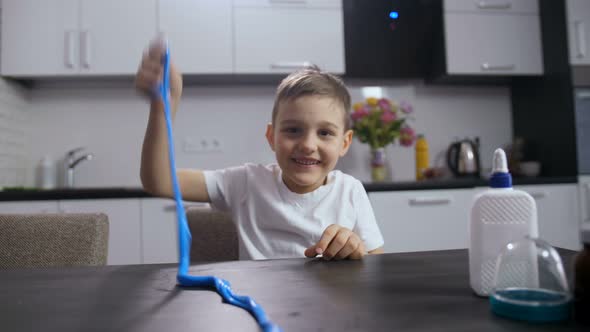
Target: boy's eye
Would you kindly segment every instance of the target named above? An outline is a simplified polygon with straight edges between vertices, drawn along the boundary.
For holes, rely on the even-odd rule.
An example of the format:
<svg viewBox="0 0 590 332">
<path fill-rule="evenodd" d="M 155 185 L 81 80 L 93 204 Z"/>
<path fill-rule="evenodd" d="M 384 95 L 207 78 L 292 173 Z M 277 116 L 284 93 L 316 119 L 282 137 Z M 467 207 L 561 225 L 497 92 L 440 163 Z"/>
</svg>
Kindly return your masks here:
<svg viewBox="0 0 590 332">
<path fill-rule="evenodd" d="M 300 132 L 300 128 L 294 127 L 288 127 L 283 129 L 283 132 L 291 134 L 294 134 Z"/>
<path fill-rule="evenodd" d="M 335 134 L 332 131 L 328 130 L 320 130 L 319 133 L 320 136 L 332 136 Z"/>
</svg>

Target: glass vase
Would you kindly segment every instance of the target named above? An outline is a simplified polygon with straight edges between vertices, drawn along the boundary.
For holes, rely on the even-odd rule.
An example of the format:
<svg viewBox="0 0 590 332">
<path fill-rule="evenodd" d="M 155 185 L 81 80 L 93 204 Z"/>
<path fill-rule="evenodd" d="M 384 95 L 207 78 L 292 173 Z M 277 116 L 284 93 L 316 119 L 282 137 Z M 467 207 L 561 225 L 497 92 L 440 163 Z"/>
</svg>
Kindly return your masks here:
<svg viewBox="0 0 590 332">
<path fill-rule="evenodd" d="M 371 178 L 373 182 L 383 182 L 388 180 L 389 176 L 386 163 L 386 156 L 384 148 L 377 148 L 375 149 L 371 149 L 371 159 L 370 163 L 371 167 Z"/>
</svg>

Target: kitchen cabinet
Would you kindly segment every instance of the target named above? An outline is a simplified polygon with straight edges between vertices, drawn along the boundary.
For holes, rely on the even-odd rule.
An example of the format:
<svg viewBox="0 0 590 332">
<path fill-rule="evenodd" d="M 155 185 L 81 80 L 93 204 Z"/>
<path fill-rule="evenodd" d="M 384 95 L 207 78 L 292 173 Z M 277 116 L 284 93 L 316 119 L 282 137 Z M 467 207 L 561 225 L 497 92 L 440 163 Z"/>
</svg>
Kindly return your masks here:
<svg viewBox="0 0 590 332">
<path fill-rule="evenodd" d="M 452 190 L 396 191 L 388 192 L 369 192 L 369 198 L 385 241 L 384 252 L 403 252 L 468 248 L 468 225 L 471 202 L 473 195 L 473 189 L 454 189 Z"/>
<path fill-rule="evenodd" d="M 57 201 L 48 201 L 12 201 L 0 202 L 0 214 L 25 214 L 48 213 L 58 213 L 58 205 Z"/>
<path fill-rule="evenodd" d="M 129 0 L 125 1 L 109 0 L 98 1 L 88 0 L 22 0 L 2 2 L 2 74 L 6 76 L 25 77 L 93 75 L 116 75 L 135 74 L 143 50 L 148 42 L 156 34 L 156 0 Z"/>
<path fill-rule="evenodd" d="M 590 1 L 586 0 L 566 0 L 567 25 L 568 35 L 569 54 L 570 64 L 575 65 L 590 65 L 590 51 L 588 48 L 590 45 Z"/>
<path fill-rule="evenodd" d="M 203 0 L 158 0 L 158 29 L 166 38 L 172 47 L 174 61 L 183 74 L 209 74 L 232 73 L 233 65 L 232 0 L 219 0 L 215 1 Z"/>
<path fill-rule="evenodd" d="M 142 221 L 141 234 L 143 253 L 143 263 L 174 263 L 178 262 L 178 240 L 176 210 L 175 201 L 168 199 L 151 198 L 141 200 L 141 216 Z"/>
<path fill-rule="evenodd" d="M 263 73 L 287 73 L 310 64 L 314 64 L 326 71 L 336 73 L 344 73 L 344 44 L 342 4 L 340 0 L 304 1 L 274 0 L 234 0 L 233 16 L 234 32 L 235 72 L 256 74 Z"/>
<path fill-rule="evenodd" d="M 539 237 L 545 240 L 553 246 L 574 250 L 578 250 L 581 248 L 579 236 L 580 222 L 578 195 L 578 186 L 575 184 L 554 184 L 552 185 L 537 185 L 515 186 L 515 189 L 519 189 L 527 192 L 536 200 L 539 231 Z"/>
<path fill-rule="evenodd" d="M 86 199 L 84 200 L 65 200 L 59 201 L 59 211 L 66 213 L 94 213 L 101 212 L 106 214 L 109 219 L 109 240 L 107 265 L 135 264 L 142 263 L 141 230 L 140 199 L 104 199 L 90 200 Z"/>
<path fill-rule="evenodd" d="M 443 23 L 446 65 L 446 75 L 508 76 L 535 75 L 543 75 L 543 62 L 539 10 L 537 0 L 515 0 L 493 1 L 458 0 L 444 0 L 443 7 Z"/>
</svg>

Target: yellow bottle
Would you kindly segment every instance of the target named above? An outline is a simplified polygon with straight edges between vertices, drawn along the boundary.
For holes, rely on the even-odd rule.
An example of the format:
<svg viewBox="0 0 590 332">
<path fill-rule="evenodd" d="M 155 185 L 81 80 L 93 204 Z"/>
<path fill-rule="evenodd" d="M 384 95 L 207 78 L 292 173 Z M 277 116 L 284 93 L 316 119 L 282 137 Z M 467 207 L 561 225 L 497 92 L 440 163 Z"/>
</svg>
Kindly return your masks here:
<svg viewBox="0 0 590 332">
<path fill-rule="evenodd" d="M 425 179 L 424 172 L 429 166 L 429 160 L 428 143 L 425 138 L 421 133 L 417 138 L 415 145 L 416 169 L 416 180 L 420 181 L 421 180 Z"/>
</svg>

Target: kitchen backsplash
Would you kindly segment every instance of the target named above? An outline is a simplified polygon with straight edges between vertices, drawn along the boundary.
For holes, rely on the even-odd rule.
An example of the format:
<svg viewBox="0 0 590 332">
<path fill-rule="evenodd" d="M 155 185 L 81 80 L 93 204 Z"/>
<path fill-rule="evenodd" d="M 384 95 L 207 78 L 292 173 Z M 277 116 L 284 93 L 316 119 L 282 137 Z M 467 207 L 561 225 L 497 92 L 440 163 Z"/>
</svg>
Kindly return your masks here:
<svg viewBox="0 0 590 332">
<path fill-rule="evenodd" d="M 24 148 L 29 155 L 24 185 L 34 185 L 35 164 L 46 154 L 55 159 L 62 158 L 66 150 L 83 145 L 95 158 L 80 165 L 76 172 L 76 186 L 91 187 L 118 186 L 140 186 L 139 169 L 141 146 L 148 115 L 148 103 L 127 86 L 115 87 L 100 86 L 72 87 L 54 86 L 50 84 L 32 89 L 27 111 L 22 113 L 31 115 L 31 144 Z M 178 167 L 220 168 L 249 162 L 269 163 L 275 161 L 264 137 L 266 125 L 270 119 L 275 87 L 270 85 L 242 86 L 185 86 L 181 107 L 175 122 L 175 138 Z M 419 82 L 403 82 L 366 90 L 359 86 L 350 86 L 353 102 L 361 100 L 364 93 L 378 94 L 396 100 L 406 100 L 413 104 L 415 111 L 413 125 L 417 132 L 425 134 L 430 144 L 431 164 L 443 165 L 444 160 L 441 156 L 454 138 L 480 136 L 483 169 L 490 167 L 492 151 L 512 140 L 510 99 L 508 87 L 492 87 L 426 86 Z M 338 168 L 364 181 L 369 181 L 368 147 L 355 140 L 348 154 L 339 163 Z M 394 181 L 414 180 L 414 149 L 392 146 L 387 152 Z M 205 149 L 201 146 L 202 140 L 211 145 L 219 144 Z"/>
<path fill-rule="evenodd" d="M 30 104 L 28 98 L 28 92 L 20 86 L 12 82 L 0 78 L 0 187 L 18 186 L 27 182 L 28 173 L 27 170 L 30 163 L 30 141 L 31 137 L 30 126 Z"/>
</svg>

